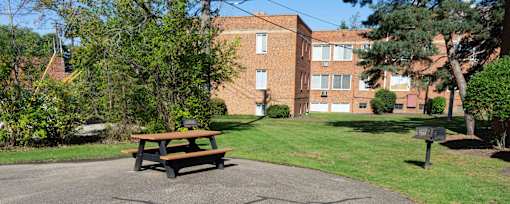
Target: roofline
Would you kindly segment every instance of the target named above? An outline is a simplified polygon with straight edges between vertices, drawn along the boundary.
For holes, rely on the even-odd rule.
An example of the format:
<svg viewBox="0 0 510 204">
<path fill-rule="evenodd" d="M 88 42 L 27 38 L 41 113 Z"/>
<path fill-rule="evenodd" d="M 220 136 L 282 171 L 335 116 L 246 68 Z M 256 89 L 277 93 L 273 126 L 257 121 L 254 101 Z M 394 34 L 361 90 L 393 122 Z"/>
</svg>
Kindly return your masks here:
<svg viewBox="0 0 510 204">
<path fill-rule="evenodd" d="M 306 23 L 298 14 L 277 14 L 275 15 L 259 15 L 255 16 L 251 15 L 247 15 L 231 16 L 219 16 L 217 17 L 224 18 L 245 18 L 252 17 L 250 18 L 265 17 L 291 17 L 296 16 L 299 23 L 300 20 L 302 24 L 311 32 L 313 32 L 313 31 Z"/>
</svg>

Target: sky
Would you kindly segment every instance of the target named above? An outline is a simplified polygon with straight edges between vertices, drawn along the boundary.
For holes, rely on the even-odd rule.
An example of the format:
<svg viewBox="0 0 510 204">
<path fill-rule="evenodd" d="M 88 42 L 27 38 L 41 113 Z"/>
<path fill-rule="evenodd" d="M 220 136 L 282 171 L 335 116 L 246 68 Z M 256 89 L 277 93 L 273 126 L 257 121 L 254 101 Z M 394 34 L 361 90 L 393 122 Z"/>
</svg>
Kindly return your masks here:
<svg viewBox="0 0 510 204">
<path fill-rule="evenodd" d="M 231 3 L 238 3 L 235 5 L 252 13 L 263 12 L 269 15 L 294 14 L 298 14 L 312 30 L 329 30 L 336 29 L 343 19 L 349 25 L 350 23 L 349 19 L 355 15 L 359 15 L 359 21 L 364 20 L 372 11 L 366 7 L 361 8 L 357 6 L 353 7 L 351 4 L 343 3 L 342 0 L 245 0 L 227 0 Z M 41 20 L 38 15 L 29 15 L 22 18 L 17 18 L 16 23 L 24 27 L 28 27 L 41 34 L 45 34 L 53 31 L 53 25 L 47 20 Z M 244 16 L 250 15 L 221 1 L 213 0 L 212 8 L 218 8 L 221 16 Z M 0 24 L 7 24 L 8 18 L 0 12 Z M 295 12 L 298 11 L 310 15 L 308 16 Z M 6 8 L 6 7 L 0 3 L 1 8 Z M 289 7 L 284 9 L 281 5 Z M 297 11 L 289 10 L 290 8 Z M 322 19 L 317 21 L 317 18 Z"/>
<path fill-rule="evenodd" d="M 339 27 L 332 24 L 339 24 L 344 19 L 349 25 L 349 19 L 354 15 L 359 14 L 359 19 L 364 20 L 373 12 L 367 7 L 360 8 L 359 6 L 354 7 L 350 4 L 345 3 L 341 0 L 249 0 L 237 6 L 254 13 L 257 12 L 264 12 L 268 15 L 287 14 L 296 14 L 296 12 L 273 3 L 271 1 L 281 4 L 293 9 L 310 15 L 311 16 L 324 20 L 331 23 L 324 22 L 298 13 L 308 26 L 313 30 L 329 30 Z M 227 16 L 244 16 L 249 14 L 247 14 L 225 3 L 214 3 L 214 8 L 220 8 L 220 15 Z"/>
</svg>

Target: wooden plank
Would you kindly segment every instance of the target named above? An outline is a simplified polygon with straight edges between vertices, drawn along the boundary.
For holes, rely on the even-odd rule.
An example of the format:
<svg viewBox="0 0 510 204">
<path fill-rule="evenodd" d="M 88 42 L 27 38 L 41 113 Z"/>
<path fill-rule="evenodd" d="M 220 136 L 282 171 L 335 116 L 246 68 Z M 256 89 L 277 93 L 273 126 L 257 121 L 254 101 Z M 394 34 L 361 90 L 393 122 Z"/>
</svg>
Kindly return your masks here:
<svg viewBox="0 0 510 204">
<path fill-rule="evenodd" d="M 126 149 L 120 151 L 122 152 L 120 153 L 129 154 L 137 153 L 138 149 L 136 148 L 129 148 L 131 149 Z M 168 145 L 167 148 L 173 148 L 184 147 L 188 145 L 187 143 L 182 143 L 184 144 L 176 144 Z M 152 148 L 146 148 L 145 147 L 144 152 L 155 152 L 159 151 L 159 147 L 154 147 Z"/>
<path fill-rule="evenodd" d="M 221 149 L 207 150 L 195 152 L 184 153 L 180 153 L 170 154 L 165 156 L 161 156 L 160 159 L 162 160 L 166 160 L 166 161 L 183 159 L 188 158 L 205 156 L 209 155 L 222 154 L 233 150 L 230 148 L 224 148 L 226 149 Z"/>
<path fill-rule="evenodd" d="M 221 133 L 220 131 L 195 130 L 191 130 L 193 131 L 181 132 L 171 132 L 167 133 L 149 134 L 136 134 L 131 136 L 131 139 L 139 140 L 139 139 L 155 141 L 164 140 L 173 140 L 180 139 L 197 138 L 210 137 L 222 134 Z"/>
</svg>

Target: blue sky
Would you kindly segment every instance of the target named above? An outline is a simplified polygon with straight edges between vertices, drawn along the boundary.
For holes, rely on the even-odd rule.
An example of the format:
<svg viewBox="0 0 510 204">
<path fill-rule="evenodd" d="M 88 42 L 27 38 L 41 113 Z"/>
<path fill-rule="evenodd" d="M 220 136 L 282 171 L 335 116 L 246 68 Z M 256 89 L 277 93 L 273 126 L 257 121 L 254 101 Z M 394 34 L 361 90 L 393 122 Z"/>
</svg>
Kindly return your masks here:
<svg viewBox="0 0 510 204">
<path fill-rule="evenodd" d="M 354 7 L 350 4 L 344 3 L 340 0 L 271 0 L 273 1 L 293 9 L 336 24 L 340 24 L 341 20 L 345 20 L 349 24 L 349 18 L 357 13 L 360 15 L 360 20 L 365 20 L 367 16 L 373 12 L 367 7 L 360 8 L 360 6 Z M 290 10 L 277 5 L 267 0 L 249 0 L 241 4 L 237 5 L 238 6 L 253 13 L 256 12 L 264 12 L 269 15 L 284 14 L 296 14 L 296 12 Z M 335 26 L 303 15 L 299 15 L 312 30 L 327 30 L 336 29 Z M 225 3 L 215 3 L 214 8 L 220 7 L 220 14 L 227 16 L 243 16 L 247 14 Z"/>
<path fill-rule="evenodd" d="M 362 8 L 358 7 L 354 7 L 350 4 L 344 3 L 340 0 L 270 0 L 288 7 L 335 24 L 340 24 L 341 20 L 345 20 L 349 25 L 349 19 L 354 15 L 359 14 L 359 20 L 364 20 L 371 13 L 370 9 L 366 7 Z M 273 3 L 268 0 L 248 0 L 243 3 L 236 5 L 253 13 L 258 12 L 264 12 L 269 15 L 288 14 L 296 14 L 296 12 L 280 6 Z M 16 22 L 17 24 L 25 27 L 29 27 L 42 34 L 52 32 L 52 26 L 48 20 L 42 21 L 36 14 L 22 18 L 18 18 Z M 226 3 L 216 2 L 213 1 L 213 8 L 219 8 L 221 16 L 242 16 L 249 15 L 233 7 Z M 336 26 L 329 23 L 323 22 L 304 15 L 299 15 L 312 30 L 327 30 L 336 29 Z M 7 24 L 7 17 L 4 15 L 0 15 L 0 24 Z M 229 0 L 230 3 L 241 2 L 241 0 Z"/>
</svg>

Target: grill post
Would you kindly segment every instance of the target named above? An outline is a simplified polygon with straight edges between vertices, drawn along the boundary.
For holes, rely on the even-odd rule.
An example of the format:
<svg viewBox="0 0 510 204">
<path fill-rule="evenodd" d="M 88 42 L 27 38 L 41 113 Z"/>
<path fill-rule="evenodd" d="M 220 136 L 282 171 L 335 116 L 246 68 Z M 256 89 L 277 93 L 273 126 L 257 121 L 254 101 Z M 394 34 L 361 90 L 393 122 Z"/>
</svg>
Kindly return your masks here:
<svg viewBox="0 0 510 204">
<path fill-rule="evenodd" d="M 430 162 L 431 152 L 431 148 L 433 141 L 426 140 L 426 156 L 424 166 L 425 169 L 427 169 L 433 164 Z"/>
</svg>

